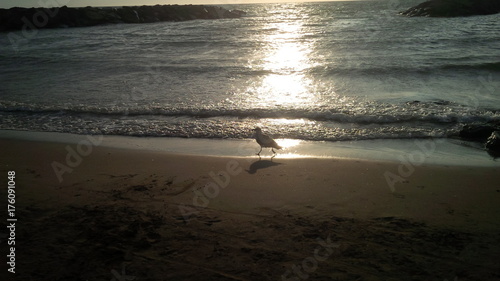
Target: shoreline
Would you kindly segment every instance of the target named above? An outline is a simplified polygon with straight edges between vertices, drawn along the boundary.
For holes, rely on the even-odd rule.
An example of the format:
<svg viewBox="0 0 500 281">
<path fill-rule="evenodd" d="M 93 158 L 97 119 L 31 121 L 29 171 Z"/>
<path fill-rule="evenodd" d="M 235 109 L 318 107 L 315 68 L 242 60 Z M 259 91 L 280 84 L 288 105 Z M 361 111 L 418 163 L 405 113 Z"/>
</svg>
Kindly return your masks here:
<svg viewBox="0 0 500 281">
<path fill-rule="evenodd" d="M 365 161 L 395 162 L 400 163 L 409 162 L 417 166 L 423 165 L 450 166 L 495 167 L 500 167 L 500 162 L 495 159 L 476 143 L 452 139 L 391 139 L 327 142 L 323 141 L 308 141 L 292 139 L 277 139 L 277 142 L 285 148 L 277 151 L 276 159 L 291 158 L 308 158 L 347 159 Z M 189 138 L 159 137 L 140 137 L 105 135 L 80 135 L 67 133 L 8 130 L 0 130 L 0 139 L 50 142 L 75 144 L 93 137 L 99 146 L 128 149 L 154 151 L 185 155 L 229 157 L 247 157 L 254 158 L 260 148 L 254 139 L 211 139 Z M 264 158 L 273 156 L 269 149 L 263 149 L 261 154 Z"/>
<path fill-rule="evenodd" d="M 178 154 L 139 147 L 135 149 L 106 146 L 106 137 L 97 146 L 97 139 L 76 136 L 73 142 L 59 138 L 59 143 L 42 140 L 47 135 L 36 134 L 39 139 L 25 140 L 0 138 L 0 145 L 7 148 L 0 152 L 1 174 L 16 170 L 16 213 L 19 217 L 16 227 L 17 280 L 29 280 L 42 274 L 51 280 L 66 280 L 75 276 L 82 280 L 113 279 L 112 271 L 119 272 L 125 266 L 128 275 L 143 279 L 214 280 L 280 280 L 293 277 L 293 266 L 302 266 L 303 262 L 313 255 L 319 241 L 330 246 L 313 270 L 306 272 L 315 280 L 339 279 L 392 280 L 408 279 L 423 280 L 498 280 L 498 266 L 494 258 L 499 251 L 500 215 L 499 203 L 500 189 L 493 184 L 499 180 L 497 168 L 435 165 L 424 163 L 413 170 L 402 170 L 404 178 L 391 190 L 384 175 L 388 172 L 398 175 L 398 163 L 355 159 L 302 157 L 288 158 L 217 156 Z M 63 172 L 59 181 L 54 166 Z"/>
</svg>

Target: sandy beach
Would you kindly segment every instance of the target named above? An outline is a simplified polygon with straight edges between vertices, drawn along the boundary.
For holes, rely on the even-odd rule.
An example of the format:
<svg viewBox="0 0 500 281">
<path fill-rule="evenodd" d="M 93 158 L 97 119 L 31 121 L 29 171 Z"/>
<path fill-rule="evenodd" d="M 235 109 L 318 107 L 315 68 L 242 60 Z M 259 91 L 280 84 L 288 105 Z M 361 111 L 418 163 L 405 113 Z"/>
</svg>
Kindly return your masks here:
<svg viewBox="0 0 500 281">
<path fill-rule="evenodd" d="M 81 144 L 2 139 L 0 156 L 3 197 L 7 199 L 7 171 L 15 171 L 16 218 L 15 243 L 15 274 L 2 270 L 10 280 L 438 280 L 500 280 L 500 265 L 497 260 L 500 252 L 500 192 L 498 167 L 476 167 L 422 164 L 406 170 L 398 162 L 327 158 L 314 158 L 226 157 L 187 155 L 144 150 L 93 146 L 91 139 Z M 396 182 L 391 188 L 388 177 Z"/>
</svg>

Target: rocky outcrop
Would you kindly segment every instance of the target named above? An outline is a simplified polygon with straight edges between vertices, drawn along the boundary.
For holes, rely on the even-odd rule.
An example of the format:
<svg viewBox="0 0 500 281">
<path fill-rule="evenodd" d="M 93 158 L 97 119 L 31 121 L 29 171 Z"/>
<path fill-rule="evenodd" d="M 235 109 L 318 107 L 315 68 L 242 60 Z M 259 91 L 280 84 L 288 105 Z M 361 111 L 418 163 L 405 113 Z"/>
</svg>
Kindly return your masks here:
<svg viewBox="0 0 500 281">
<path fill-rule="evenodd" d="M 500 154 L 500 131 L 496 131 L 491 134 L 491 135 L 487 140 L 485 146 L 489 153 L 494 156 L 499 158 Z"/>
<path fill-rule="evenodd" d="M 493 121 L 485 124 L 475 125 L 465 125 L 459 133 L 459 137 L 464 140 L 477 142 L 482 143 L 489 154 L 496 158 L 500 156 L 500 121 Z"/>
<path fill-rule="evenodd" d="M 424 2 L 401 13 L 402 15 L 411 16 L 447 17 L 482 15 L 486 15 L 498 13 L 500 12 L 500 0 L 429 0 L 431 1 Z"/>
<path fill-rule="evenodd" d="M 490 135 L 496 130 L 500 130 L 500 126 L 499 126 L 495 124 L 484 124 L 480 125 L 465 125 L 461 130 L 459 133 L 459 137 L 466 140 L 472 141 L 485 142 Z"/>
<path fill-rule="evenodd" d="M 113 8 L 98 8 L 94 7 L 76 8 L 69 8 L 65 6 L 60 8 L 22 8 L 0 9 L 0 32 L 19 30 L 26 28 L 48 28 L 71 27 L 80 27 L 119 23 L 148 23 L 166 21 L 182 21 L 200 19 L 208 19 L 237 18 L 243 16 L 245 12 L 237 10 L 231 11 L 220 7 L 199 5 L 158 5 L 154 6 L 144 6 Z"/>
</svg>

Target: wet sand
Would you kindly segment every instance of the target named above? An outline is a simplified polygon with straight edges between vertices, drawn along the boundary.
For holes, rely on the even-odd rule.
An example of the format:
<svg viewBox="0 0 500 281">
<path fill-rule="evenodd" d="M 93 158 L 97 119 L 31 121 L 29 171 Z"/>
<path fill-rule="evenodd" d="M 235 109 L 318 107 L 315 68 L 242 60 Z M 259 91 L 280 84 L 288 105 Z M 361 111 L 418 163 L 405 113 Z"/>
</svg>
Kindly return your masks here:
<svg viewBox="0 0 500 281">
<path fill-rule="evenodd" d="M 295 158 L 222 157 L 173 154 L 163 152 L 60 143 L 2 139 L 0 143 L 1 172 L 6 179 L 7 171 L 16 171 L 16 274 L 6 275 L 17 280 L 120 280 L 208 280 L 500 280 L 500 264 L 496 261 L 500 250 L 500 192 L 498 167 L 437 166 L 424 164 L 405 170 L 401 163 L 328 158 Z M 391 189 L 386 176 L 396 181 Z"/>
</svg>

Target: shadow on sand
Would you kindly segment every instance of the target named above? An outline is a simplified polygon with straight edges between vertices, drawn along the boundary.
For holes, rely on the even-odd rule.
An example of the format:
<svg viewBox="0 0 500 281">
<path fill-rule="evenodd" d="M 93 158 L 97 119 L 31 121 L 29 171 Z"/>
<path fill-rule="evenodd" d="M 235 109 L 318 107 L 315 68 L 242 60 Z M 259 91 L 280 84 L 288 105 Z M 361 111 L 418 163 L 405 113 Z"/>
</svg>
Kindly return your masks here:
<svg viewBox="0 0 500 281">
<path fill-rule="evenodd" d="M 254 162 L 250 165 L 248 170 L 245 170 L 250 174 L 255 174 L 258 170 L 268 168 L 274 166 L 280 165 L 283 163 L 273 162 L 271 158 L 271 160 L 262 160 L 259 158 L 260 159 Z"/>
</svg>

